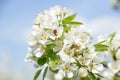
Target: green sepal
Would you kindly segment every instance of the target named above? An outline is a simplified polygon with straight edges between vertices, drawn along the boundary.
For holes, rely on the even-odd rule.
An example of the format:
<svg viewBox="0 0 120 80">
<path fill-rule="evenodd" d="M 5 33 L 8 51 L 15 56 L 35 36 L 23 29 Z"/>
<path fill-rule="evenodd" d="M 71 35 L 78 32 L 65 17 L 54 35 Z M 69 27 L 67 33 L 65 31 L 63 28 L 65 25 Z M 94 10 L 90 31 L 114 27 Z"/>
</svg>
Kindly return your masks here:
<svg viewBox="0 0 120 80">
<path fill-rule="evenodd" d="M 54 73 L 58 73 L 59 69 L 57 69 L 53 70 L 50 66 L 49 69 L 49 70 Z"/>
</svg>

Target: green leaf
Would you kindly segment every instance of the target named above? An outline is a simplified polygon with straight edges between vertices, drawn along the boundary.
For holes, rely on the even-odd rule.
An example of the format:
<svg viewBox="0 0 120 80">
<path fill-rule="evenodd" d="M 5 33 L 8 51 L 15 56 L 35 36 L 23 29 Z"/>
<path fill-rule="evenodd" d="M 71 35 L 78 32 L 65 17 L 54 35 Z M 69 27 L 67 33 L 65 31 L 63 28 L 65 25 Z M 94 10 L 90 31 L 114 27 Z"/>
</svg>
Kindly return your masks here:
<svg viewBox="0 0 120 80">
<path fill-rule="evenodd" d="M 109 51 L 111 51 L 111 55 L 114 56 L 116 52 L 116 49 L 114 48 Z"/>
<path fill-rule="evenodd" d="M 97 44 L 101 44 L 107 41 L 105 40 L 102 41 Z"/>
<path fill-rule="evenodd" d="M 76 59 L 75 59 L 77 63 L 76 63 L 78 67 L 79 65 L 79 69 L 81 67 L 88 67 L 85 65 L 80 64 L 78 60 Z"/>
<path fill-rule="evenodd" d="M 87 76 L 88 77 L 83 77 L 79 79 L 81 80 L 89 80 L 91 79 Z"/>
<path fill-rule="evenodd" d="M 63 77 L 63 79 L 61 80 L 74 80 L 71 78 Z"/>
<path fill-rule="evenodd" d="M 120 76 L 114 76 L 112 80 L 120 80 Z"/>
<path fill-rule="evenodd" d="M 108 50 L 108 46 L 103 44 L 98 43 L 98 44 L 93 45 L 95 46 L 95 51 L 107 51 Z"/>
<path fill-rule="evenodd" d="M 64 32 L 66 32 L 66 33 L 70 31 L 71 29 L 71 27 L 64 24 L 63 26 L 64 28 Z"/>
<path fill-rule="evenodd" d="M 64 30 L 66 33 L 70 31 L 71 27 L 64 27 Z"/>
<path fill-rule="evenodd" d="M 40 23 L 36 23 L 33 25 L 38 25 L 40 28 Z"/>
<path fill-rule="evenodd" d="M 69 22 L 66 24 L 77 25 L 82 25 L 83 23 L 82 22 L 72 21 L 73 22 Z"/>
<path fill-rule="evenodd" d="M 84 32 L 84 33 L 92 39 L 92 37 L 90 33 L 86 32 Z"/>
<path fill-rule="evenodd" d="M 84 53 L 88 53 L 88 48 L 87 47 L 82 49 L 78 52 L 78 54 L 83 55 Z"/>
<path fill-rule="evenodd" d="M 64 24 L 71 22 L 72 22 L 72 19 L 73 21 L 76 16 L 76 14 L 73 14 L 63 19 L 62 22 Z"/>
<path fill-rule="evenodd" d="M 44 80 L 47 72 L 48 66 L 47 66 L 44 71 L 43 75 L 43 79 L 41 80 Z"/>
<path fill-rule="evenodd" d="M 110 37 L 110 44 L 111 44 L 116 34 L 116 32 L 115 32 L 111 34 Z"/>
<path fill-rule="evenodd" d="M 64 76 L 62 80 L 69 80 L 69 79 L 65 77 Z"/>
<path fill-rule="evenodd" d="M 48 49 L 48 51 L 53 49 L 55 45 L 53 44 L 47 44 L 46 49 L 47 51 Z M 54 43 L 54 42 L 53 41 L 53 43 Z"/>
<path fill-rule="evenodd" d="M 58 73 L 59 70 L 58 69 L 54 70 L 50 67 L 49 70 L 54 73 Z"/>
<path fill-rule="evenodd" d="M 108 68 L 107 62 L 104 61 L 100 63 L 105 67 Z"/>
<path fill-rule="evenodd" d="M 112 56 L 115 61 L 117 60 L 116 55 L 116 54 L 120 48 L 120 45 L 119 47 L 115 49 L 116 48 L 110 49 L 110 51 Z"/>
<path fill-rule="evenodd" d="M 77 59 L 75 59 L 77 63 L 77 67 L 78 65 L 80 69 L 81 65 Z"/>
<path fill-rule="evenodd" d="M 96 76 L 91 72 L 88 70 L 88 74 L 91 79 L 92 80 L 96 80 Z"/>
<path fill-rule="evenodd" d="M 94 73 L 99 77 L 104 78 L 104 76 L 103 76 L 98 73 Z"/>
<path fill-rule="evenodd" d="M 35 73 L 34 80 L 38 80 L 37 79 L 39 76 L 42 70 L 41 69 L 39 70 Z"/>
<path fill-rule="evenodd" d="M 59 57 L 56 53 L 58 52 L 54 52 L 53 49 L 49 49 L 51 50 L 47 50 L 45 53 L 50 60 L 54 60 L 52 61 L 58 60 Z"/>
<path fill-rule="evenodd" d="M 48 59 L 44 56 L 42 57 L 41 57 L 37 60 L 37 64 L 41 66 L 45 64 L 47 60 Z"/>
</svg>

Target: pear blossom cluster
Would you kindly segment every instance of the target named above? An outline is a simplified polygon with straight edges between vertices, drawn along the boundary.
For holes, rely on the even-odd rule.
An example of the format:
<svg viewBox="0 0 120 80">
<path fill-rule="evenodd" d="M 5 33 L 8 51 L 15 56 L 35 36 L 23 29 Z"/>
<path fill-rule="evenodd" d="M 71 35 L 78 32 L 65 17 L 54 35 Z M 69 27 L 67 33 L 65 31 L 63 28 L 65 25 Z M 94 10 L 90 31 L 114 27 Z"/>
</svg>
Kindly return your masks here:
<svg viewBox="0 0 120 80">
<path fill-rule="evenodd" d="M 102 58 L 103 56 L 103 63 L 105 67 L 104 66 L 103 76 L 106 78 L 102 80 L 106 80 L 107 79 L 112 80 L 116 75 L 117 77 L 120 76 L 120 35 L 115 32 L 109 35 L 100 36 L 98 37 L 98 41 L 102 43 L 100 44 L 106 45 L 107 50 L 99 54 L 103 54 Z"/>
<path fill-rule="evenodd" d="M 119 51 L 120 45 L 120 36 L 115 33 L 108 36 L 103 37 L 103 36 L 99 38 L 99 42 L 96 44 L 92 44 L 92 39 L 90 34 L 84 27 L 82 22 L 78 21 L 77 22 L 75 18 L 76 16 L 71 10 L 67 8 L 63 8 L 59 6 L 55 6 L 55 7 L 42 11 L 44 12 L 39 13 L 34 23 L 32 32 L 28 42 L 29 47 L 28 48 L 28 53 L 24 61 L 33 62 L 34 64 L 38 69 L 34 77 L 34 80 L 38 80 L 39 75 L 43 77 L 40 77 L 40 79 L 44 80 L 44 79 L 48 80 L 45 78 L 50 76 L 45 75 L 50 72 L 54 75 L 52 80 L 83 80 L 85 79 L 90 80 L 90 79 L 94 80 L 101 79 L 105 80 L 107 79 L 112 80 L 113 77 L 119 72 L 120 68 L 118 63 L 120 63 L 120 49 Z M 108 59 L 105 58 L 108 57 Z M 50 80 L 52 79 L 47 79 Z"/>
</svg>

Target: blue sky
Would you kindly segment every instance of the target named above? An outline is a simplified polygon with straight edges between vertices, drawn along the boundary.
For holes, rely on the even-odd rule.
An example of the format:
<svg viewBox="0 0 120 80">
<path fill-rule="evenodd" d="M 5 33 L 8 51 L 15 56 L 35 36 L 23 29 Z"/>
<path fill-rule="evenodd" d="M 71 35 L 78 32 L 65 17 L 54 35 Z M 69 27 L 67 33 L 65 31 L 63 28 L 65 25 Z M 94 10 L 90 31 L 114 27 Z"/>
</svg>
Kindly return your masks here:
<svg viewBox="0 0 120 80">
<path fill-rule="evenodd" d="M 27 48 L 28 46 L 26 40 L 27 42 L 28 33 L 29 35 L 32 28 L 33 23 L 38 13 L 53 6 L 58 5 L 62 6 L 63 7 L 67 7 L 71 9 L 78 14 L 77 16 L 86 22 L 85 23 L 85 24 L 88 28 L 93 29 L 94 32 L 93 32 L 95 36 L 99 35 L 100 33 L 104 34 L 105 33 L 111 33 L 115 31 L 120 32 L 120 23 L 119 25 L 120 19 L 120 12 L 115 10 L 111 7 L 111 0 L 0 0 L 0 56 L 2 56 L 0 63 L 1 64 L 0 67 L 2 70 L 1 66 L 5 66 L 4 60 L 8 57 L 11 57 L 12 61 L 12 70 L 16 72 L 20 70 L 24 67 L 27 66 L 27 69 L 29 64 L 24 62 L 24 59 L 27 53 Z"/>
</svg>

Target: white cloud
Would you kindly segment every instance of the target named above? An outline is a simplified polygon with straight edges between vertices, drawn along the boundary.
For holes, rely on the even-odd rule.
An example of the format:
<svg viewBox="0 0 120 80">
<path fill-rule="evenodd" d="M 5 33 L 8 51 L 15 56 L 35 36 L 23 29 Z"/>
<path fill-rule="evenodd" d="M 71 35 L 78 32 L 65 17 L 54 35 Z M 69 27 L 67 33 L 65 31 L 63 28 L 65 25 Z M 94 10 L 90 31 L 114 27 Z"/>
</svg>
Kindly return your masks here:
<svg viewBox="0 0 120 80">
<path fill-rule="evenodd" d="M 120 33 L 120 16 L 101 16 L 103 17 L 99 17 L 93 20 L 88 23 L 87 22 L 87 27 L 91 29 L 94 36 L 102 35 L 105 34 L 109 34 L 113 32 L 117 32 Z"/>
</svg>

